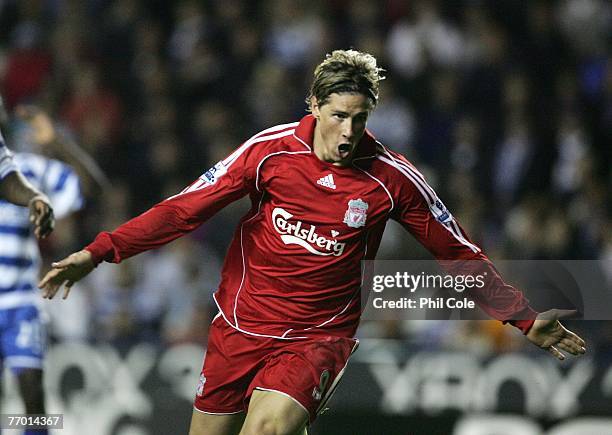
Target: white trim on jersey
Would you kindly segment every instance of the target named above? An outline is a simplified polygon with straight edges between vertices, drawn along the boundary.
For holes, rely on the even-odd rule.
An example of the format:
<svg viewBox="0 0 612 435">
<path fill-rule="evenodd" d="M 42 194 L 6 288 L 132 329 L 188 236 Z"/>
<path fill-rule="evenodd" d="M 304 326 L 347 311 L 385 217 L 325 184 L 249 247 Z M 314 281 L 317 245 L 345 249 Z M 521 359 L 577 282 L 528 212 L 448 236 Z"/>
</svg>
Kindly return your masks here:
<svg viewBox="0 0 612 435">
<path fill-rule="evenodd" d="M 296 135 L 295 136 L 295 131 L 293 135 L 294 137 L 294 138 L 304 145 L 310 152 L 312 152 L 312 148 L 305 142 Z"/>
<path fill-rule="evenodd" d="M 235 297 L 234 304 L 234 310 L 233 310 L 235 325 L 228 321 L 213 293 L 213 297 L 223 317 L 228 323 L 231 326 L 235 329 L 243 333 L 254 336 L 287 340 L 298 339 L 304 339 L 308 337 L 294 337 L 288 338 L 284 336 L 290 331 L 285 331 L 282 336 L 269 335 L 256 333 L 240 328 L 236 312 L 238 303 L 239 295 L 243 287 L 244 281 L 246 274 L 246 263 L 244 254 L 243 239 L 243 230 L 244 224 L 250 221 L 259 215 L 261 211 L 261 205 L 263 201 L 264 195 L 261 195 L 257 213 L 243 223 L 240 228 L 240 238 L 241 254 L 243 269 L 243 271 L 240 285 Z"/>
<path fill-rule="evenodd" d="M 317 325 L 302 329 L 304 331 L 309 331 L 313 329 L 322 327 L 333 321 L 339 316 L 343 314 L 346 311 L 353 301 L 355 297 L 355 294 L 359 294 L 361 289 L 359 288 L 358 287 L 351 297 L 350 297 L 348 302 L 342 310 L 327 320 Z M 366 243 L 365 249 L 367 252 L 367 241 Z"/>
<path fill-rule="evenodd" d="M 254 144 L 264 142 L 269 140 L 276 139 L 287 136 L 293 133 L 294 130 L 285 130 L 285 131 L 268 136 L 257 136 L 246 142 L 227 158 L 221 162 L 225 168 L 226 171 L 248 148 Z M 214 185 L 201 178 L 200 178 L 182 191 L 166 199 L 169 200 L 191 192 L 198 191 L 212 185 Z"/>
<path fill-rule="evenodd" d="M 264 194 L 262 194 L 258 205 L 258 209 L 256 213 L 250 218 L 246 220 L 241 224 L 240 229 L 240 245 L 241 251 L 242 269 L 242 273 L 241 282 L 235 296 L 234 304 L 234 308 L 233 312 L 234 316 L 235 327 L 239 329 L 239 326 L 236 313 L 239 295 L 243 287 L 244 282 L 246 274 L 246 262 L 244 253 L 243 238 L 243 229 L 244 225 L 252 220 L 260 214 L 262 202 L 263 202 Z"/>
<path fill-rule="evenodd" d="M 236 325 L 232 324 L 226 316 L 216 298 L 215 294 L 213 294 L 213 299 L 219 310 L 223 319 L 229 326 L 238 331 L 245 334 L 258 337 L 279 339 L 284 340 L 289 340 L 304 339 L 309 338 L 304 336 L 296 337 L 291 337 L 287 338 L 283 336 L 276 336 L 272 335 L 260 334 L 248 331 L 241 328 Z"/>
<path fill-rule="evenodd" d="M 378 159 L 386 163 L 395 168 L 410 180 L 417 188 L 428 204 L 429 206 L 432 202 L 432 200 L 428 193 L 425 191 L 421 183 L 417 182 L 414 175 L 401 168 L 399 165 L 397 165 L 395 160 L 390 160 L 382 156 L 377 156 L 377 160 Z"/>
<path fill-rule="evenodd" d="M 375 177 L 367 171 L 363 169 L 358 166 L 353 164 L 354 167 L 363 172 L 372 179 L 379 183 L 386 193 L 389 198 L 391 205 L 391 209 L 390 207 L 389 213 L 393 211 L 395 206 L 394 201 L 391 194 L 382 181 Z M 363 158 L 359 159 L 355 159 L 353 162 L 357 160 L 361 160 L 366 158 Z M 368 159 L 370 159 L 369 156 Z"/>
<path fill-rule="evenodd" d="M 256 171 L 256 179 L 255 186 L 258 192 L 260 191 L 259 186 L 259 176 L 260 168 L 264 161 L 273 156 L 283 154 L 310 154 L 310 152 L 308 151 L 280 151 L 268 154 L 261 159 L 257 166 Z"/>
<path fill-rule="evenodd" d="M 230 326 L 239 331 L 246 334 L 261 337 L 290 340 L 293 339 L 303 339 L 307 337 L 297 337 L 287 338 L 283 336 L 278 336 L 254 333 L 243 329 L 239 327 L 236 310 L 237 310 L 238 301 L 240 293 L 243 287 L 246 274 L 246 263 L 244 254 L 243 237 L 243 229 L 244 225 L 252 220 L 261 213 L 261 207 L 264 196 L 262 193 L 258 206 L 257 212 L 250 218 L 242 223 L 240 227 L 240 238 L 241 256 L 243 269 L 241 281 L 240 285 L 236 293 L 233 312 L 235 324 L 232 324 L 226 316 L 213 293 L 213 298 L 220 312 L 224 319 Z"/>
<path fill-rule="evenodd" d="M 400 160 L 396 159 L 391 156 L 394 162 L 400 167 L 407 171 L 414 176 L 415 181 L 421 184 L 421 185 L 429 195 L 431 203 L 435 203 L 435 199 L 439 199 L 435 192 L 424 179 L 423 175 L 412 166 L 405 163 Z"/>
<path fill-rule="evenodd" d="M 226 158 L 221 162 L 227 167 L 230 165 L 241 155 L 253 144 L 259 142 L 265 137 L 270 139 L 274 139 L 276 135 L 272 135 L 268 136 L 269 133 L 281 132 L 277 134 L 285 133 L 279 131 L 283 130 L 288 131 L 288 129 L 292 129 L 291 134 L 294 132 L 294 128 L 300 123 L 298 122 L 294 122 L 292 123 L 285 124 L 274 126 L 262 131 L 257 134 L 253 136 Z"/>
<path fill-rule="evenodd" d="M 435 192 L 426 182 L 421 174 L 416 169 L 405 163 L 401 162 L 396 159 L 383 147 L 384 152 L 391 158 L 389 159 L 381 155 L 377 155 L 377 159 L 395 168 L 413 183 L 425 199 L 430 209 L 435 205 L 435 203 L 439 198 Z M 467 240 L 460 230 L 453 217 L 449 223 L 439 223 L 448 231 L 462 244 L 466 246 L 475 253 L 481 252 L 481 249 Z"/>
</svg>

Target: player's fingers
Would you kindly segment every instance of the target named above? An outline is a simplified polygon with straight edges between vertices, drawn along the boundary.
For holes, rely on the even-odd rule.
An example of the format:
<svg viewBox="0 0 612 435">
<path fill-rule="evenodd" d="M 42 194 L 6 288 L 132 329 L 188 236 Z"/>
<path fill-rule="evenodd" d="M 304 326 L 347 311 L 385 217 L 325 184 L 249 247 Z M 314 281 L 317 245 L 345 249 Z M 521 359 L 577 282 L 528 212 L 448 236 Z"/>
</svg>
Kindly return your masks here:
<svg viewBox="0 0 612 435">
<path fill-rule="evenodd" d="M 42 297 L 46 299 L 52 299 L 55 295 L 59 289 L 60 285 L 61 287 L 61 282 L 56 284 L 54 283 L 48 284 L 43 288 Z"/>
<path fill-rule="evenodd" d="M 34 228 L 34 233 L 37 239 L 40 239 L 44 233 L 43 229 L 40 224 L 37 216 L 34 216 L 33 222 Z"/>
<path fill-rule="evenodd" d="M 44 238 L 46 237 L 53 231 L 55 223 L 53 216 L 51 214 L 43 221 L 39 227 L 40 238 Z"/>
<path fill-rule="evenodd" d="M 56 275 L 58 271 L 54 270 L 51 270 L 40 280 L 37 286 L 41 289 L 43 289 L 44 290 L 47 285 L 52 278 Z"/>
<path fill-rule="evenodd" d="M 49 218 L 52 214 L 52 210 L 49 204 L 40 199 L 36 199 L 33 204 L 33 212 L 35 213 L 37 221 L 35 223 L 40 224 L 45 220 Z"/>
<path fill-rule="evenodd" d="M 564 360 L 565 358 L 565 356 L 554 346 L 550 346 L 547 350 L 554 356 L 560 360 Z"/>
<path fill-rule="evenodd" d="M 568 330 L 565 335 L 565 339 L 566 338 L 572 341 L 578 345 L 583 348 L 586 348 L 586 344 L 584 340 L 576 334 Z"/>
<path fill-rule="evenodd" d="M 558 343 L 558 347 L 562 350 L 567 352 L 573 355 L 577 355 L 585 353 L 584 352 L 584 348 L 583 348 L 569 339 L 563 339 Z"/>
<path fill-rule="evenodd" d="M 41 212 L 40 223 L 41 226 L 49 226 L 53 225 L 54 217 L 53 212 L 49 207 L 45 206 Z"/>
<path fill-rule="evenodd" d="M 54 224 L 54 219 L 53 210 L 47 202 L 41 198 L 34 198 L 29 206 L 30 210 L 30 222 L 35 226 L 35 234 L 37 238 L 44 238 L 53 230 Z"/>
<path fill-rule="evenodd" d="M 59 275 L 62 271 L 62 269 L 52 269 L 42 278 L 38 284 L 38 287 L 42 289 L 46 287 L 47 285 L 52 284 L 51 281 Z"/>
<path fill-rule="evenodd" d="M 46 237 L 47 236 L 49 232 L 49 228 L 48 224 L 38 224 L 35 229 L 35 233 L 37 237 L 37 238 L 41 239 Z"/>
<path fill-rule="evenodd" d="M 586 343 L 580 337 L 573 333 L 569 331 L 568 332 L 562 340 L 570 343 L 574 346 L 581 350 L 583 354 L 586 350 Z"/>
<path fill-rule="evenodd" d="M 34 223 L 36 226 L 40 226 L 41 222 L 42 222 L 45 215 L 45 208 L 46 208 L 40 201 L 36 201 L 34 204 L 33 209 Z"/>
<path fill-rule="evenodd" d="M 73 281 L 67 281 L 65 284 L 64 293 L 62 299 L 66 300 L 74 283 Z"/>
</svg>

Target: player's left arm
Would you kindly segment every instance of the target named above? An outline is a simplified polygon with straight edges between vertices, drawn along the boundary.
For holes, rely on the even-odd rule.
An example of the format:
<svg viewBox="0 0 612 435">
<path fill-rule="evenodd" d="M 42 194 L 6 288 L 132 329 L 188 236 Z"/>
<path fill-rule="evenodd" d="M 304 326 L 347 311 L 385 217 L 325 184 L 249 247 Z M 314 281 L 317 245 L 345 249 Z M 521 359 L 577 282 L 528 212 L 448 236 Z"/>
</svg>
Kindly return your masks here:
<svg viewBox="0 0 612 435">
<path fill-rule="evenodd" d="M 484 287 L 470 289 L 470 295 L 488 315 L 501 321 L 508 322 L 520 329 L 532 343 L 550 352 L 558 358 L 563 359 L 560 349 L 574 355 L 585 353 L 584 340 L 565 328 L 558 320 L 568 315 L 565 311 L 553 310 L 542 313 L 534 311 L 521 291 L 504 282 L 494 265 L 476 244 L 471 240 L 457 221 L 415 167 L 404 159 L 397 157 L 392 161 L 401 175 L 397 198 L 397 204 L 392 217 L 399 222 L 426 248 L 431 252 L 445 269 L 451 273 L 465 273 L 484 276 Z"/>
</svg>

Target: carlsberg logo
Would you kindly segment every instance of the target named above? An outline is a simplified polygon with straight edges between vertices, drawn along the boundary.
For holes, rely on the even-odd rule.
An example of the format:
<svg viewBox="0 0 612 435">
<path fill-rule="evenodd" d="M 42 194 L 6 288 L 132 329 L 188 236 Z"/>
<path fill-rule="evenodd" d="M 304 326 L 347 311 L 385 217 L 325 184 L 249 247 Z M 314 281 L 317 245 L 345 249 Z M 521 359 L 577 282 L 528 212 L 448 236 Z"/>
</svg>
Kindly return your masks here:
<svg viewBox="0 0 612 435">
<path fill-rule="evenodd" d="M 338 256 L 342 255 L 346 244 L 333 239 L 329 239 L 316 233 L 316 226 L 302 223 L 302 221 L 291 222 L 287 221 L 294 216 L 282 208 L 275 208 L 272 213 L 272 222 L 275 229 L 281 236 L 282 241 L 286 244 L 296 244 L 302 246 L 308 251 L 316 255 L 325 256 L 333 255 Z"/>
</svg>

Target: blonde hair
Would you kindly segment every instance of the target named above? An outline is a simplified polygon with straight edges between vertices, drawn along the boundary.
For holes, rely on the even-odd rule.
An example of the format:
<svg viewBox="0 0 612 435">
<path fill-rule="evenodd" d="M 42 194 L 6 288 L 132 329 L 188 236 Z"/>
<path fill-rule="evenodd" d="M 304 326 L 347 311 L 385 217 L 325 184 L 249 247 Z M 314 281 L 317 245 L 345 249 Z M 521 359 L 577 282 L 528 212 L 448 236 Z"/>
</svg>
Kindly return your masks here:
<svg viewBox="0 0 612 435">
<path fill-rule="evenodd" d="M 311 108 L 311 97 L 316 97 L 319 106 L 325 105 L 332 93 L 361 93 L 370 99 L 372 109 L 376 106 L 378 100 L 379 82 L 385 78 L 382 74 L 384 70 L 378 67 L 376 58 L 370 54 L 353 50 L 336 50 L 326 56 L 326 59 L 317 66 L 314 72 L 314 78 L 306 101 L 309 112 Z"/>
</svg>

